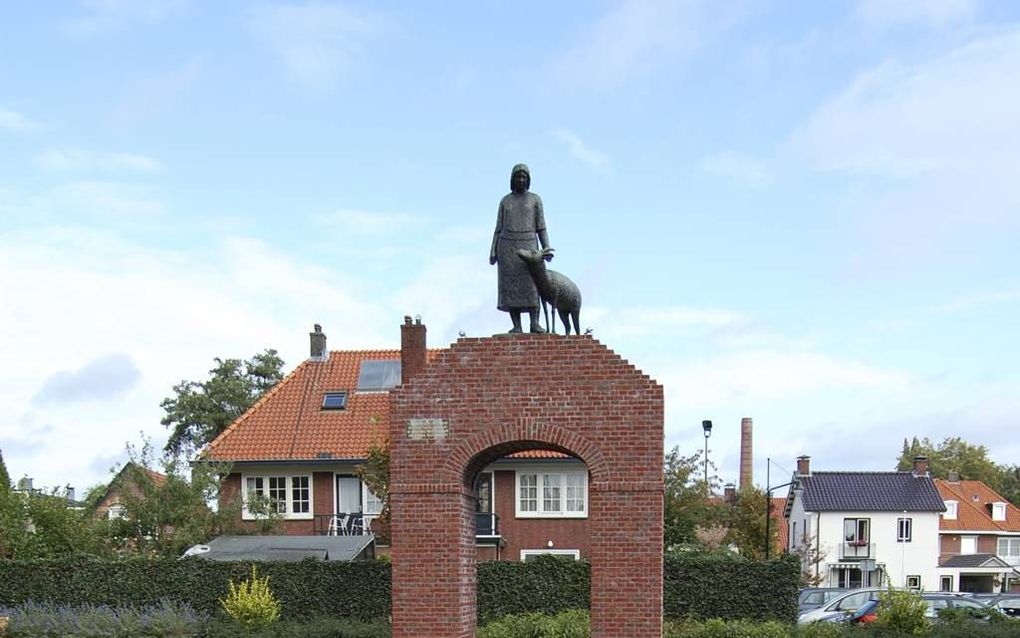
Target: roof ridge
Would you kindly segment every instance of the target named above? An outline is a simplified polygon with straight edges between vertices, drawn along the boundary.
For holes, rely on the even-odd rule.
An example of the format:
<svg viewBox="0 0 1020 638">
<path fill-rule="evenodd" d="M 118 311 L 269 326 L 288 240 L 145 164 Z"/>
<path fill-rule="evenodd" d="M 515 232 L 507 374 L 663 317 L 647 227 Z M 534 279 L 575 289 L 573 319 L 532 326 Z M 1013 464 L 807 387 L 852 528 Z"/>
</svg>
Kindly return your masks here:
<svg viewBox="0 0 1020 638">
<path fill-rule="evenodd" d="M 300 363 L 288 374 L 270 389 L 264 393 L 243 413 L 238 417 L 210 442 L 198 456 L 203 457 L 217 446 L 232 432 L 243 422 L 248 419 L 253 412 L 294 379 L 298 372 L 312 362 L 309 358 Z"/>
</svg>

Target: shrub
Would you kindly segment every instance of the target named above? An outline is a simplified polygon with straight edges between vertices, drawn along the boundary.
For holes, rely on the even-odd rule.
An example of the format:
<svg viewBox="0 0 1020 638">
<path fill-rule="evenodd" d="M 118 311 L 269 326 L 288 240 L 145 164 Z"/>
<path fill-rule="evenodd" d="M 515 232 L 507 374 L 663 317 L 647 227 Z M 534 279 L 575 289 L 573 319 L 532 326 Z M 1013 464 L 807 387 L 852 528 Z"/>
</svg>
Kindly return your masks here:
<svg viewBox="0 0 1020 638">
<path fill-rule="evenodd" d="M 857 628 L 848 628 L 844 625 L 834 623 L 822 622 L 814 622 L 808 624 L 797 626 L 791 635 L 797 638 L 840 638 L 845 635 L 858 635 Z M 849 634 L 850 631 L 854 631 L 854 634 Z"/>
<path fill-rule="evenodd" d="M 269 575 L 258 579 L 256 566 L 252 564 L 251 578 L 236 585 L 231 580 L 228 595 L 220 601 L 227 614 L 243 627 L 249 630 L 260 629 L 276 622 L 280 617 L 280 603 L 273 595 L 269 587 Z"/>
<path fill-rule="evenodd" d="M 903 590 L 895 590 L 891 588 L 879 595 L 879 604 L 877 612 L 876 626 L 883 630 L 903 636 L 920 636 L 929 634 L 931 630 L 931 623 L 927 616 L 928 605 L 919 593 Z"/>
<path fill-rule="evenodd" d="M 590 567 L 587 562 L 551 555 L 537 557 L 533 560 L 518 562 L 490 561 L 478 564 L 477 576 L 477 602 L 479 622 L 483 624 L 506 616 L 536 612 L 551 615 L 573 609 L 590 609 Z"/>
<path fill-rule="evenodd" d="M 154 606 L 141 608 L 114 608 L 96 605 L 73 606 L 44 603 L 27 603 L 3 612 L 11 618 L 6 635 L 13 638 L 136 638 L 141 635 L 150 638 L 180 638 L 202 635 L 208 624 L 208 616 L 195 611 L 187 605 L 166 601 Z"/>
<path fill-rule="evenodd" d="M 365 622 L 326 617 L 303 620 L 283 620 L 258 630 L 248 630 L 232 621 L 224 619 L 214 619 L 209 625 L 205 638 L 391 638 L 391 629 L 388 623 L 383 621 Z"/>
<path fill-rule="evenodd" d="M 682 621 L 670 621 L 665 624 L 664 631 L 664 638 L 789 638 L 791 630 L 789 625 L 775 621 L 757 622 L 746 620 L 737 620 L 725 621 L 721 619 L 697 620 L 689 619 Z"/>
<path fill-rule="evenodd" d="M 589 638 L 591 634 L 590 627 L 590 618 L 588 612 L 580 610 L 572 610 L 553 615 L 535 613 L 512 615 L 490 623 L 480 628 L 477 634 L 478 638 Z"/>
</svg>

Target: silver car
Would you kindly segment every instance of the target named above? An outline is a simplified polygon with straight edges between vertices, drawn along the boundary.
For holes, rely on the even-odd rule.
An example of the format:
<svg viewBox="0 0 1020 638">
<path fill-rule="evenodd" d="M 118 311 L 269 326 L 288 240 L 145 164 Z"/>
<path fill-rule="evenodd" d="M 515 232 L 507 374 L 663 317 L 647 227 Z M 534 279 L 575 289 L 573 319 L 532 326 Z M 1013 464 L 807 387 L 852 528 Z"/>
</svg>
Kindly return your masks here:
<svg viewBox="0 0 1020 638">
<path fill-rule="evenodd" d="M 865 603 L 870 600 L 878 598 L 883 589 L 879 588 L 861 588 L 851 590 L 821 606 L 804 612 L 798 617 L 798 624 L 804 624 L 826 619 L 838 614 L 846 614 L 854 612 Z"/>
</svg>

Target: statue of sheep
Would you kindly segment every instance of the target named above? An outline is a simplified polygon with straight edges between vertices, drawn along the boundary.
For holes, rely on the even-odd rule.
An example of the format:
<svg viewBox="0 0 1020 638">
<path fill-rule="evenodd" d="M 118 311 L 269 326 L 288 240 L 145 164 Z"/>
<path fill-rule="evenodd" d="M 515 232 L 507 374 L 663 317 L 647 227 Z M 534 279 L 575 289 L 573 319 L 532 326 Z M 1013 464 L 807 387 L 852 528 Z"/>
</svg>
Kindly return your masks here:
<svg viewBox="0 0 1020 638">
<path fill-rule="evenodd" d="M 546 262 L 553 258 L 553 249 L 548 248 L 541 250 L 530 250 L 520 249 L 515 252 L 524 262 L 535 284 L 541 300 L 547 327 L 549 327 L 549 315 L 548 304 L 552 306 L 559 314 L 565 328 L 565 334 L 569 335 L 571 331 L 570 319 L 573 318 L 573 327 L 575 334 L 581 334 L 579 328 L 579 317 L 582 300 L 578 287 L 568 278 L 560 273 L 546 269 Z M 553 318 L 552 332 L 555 333 L 555 312 Z"/>
</svg>

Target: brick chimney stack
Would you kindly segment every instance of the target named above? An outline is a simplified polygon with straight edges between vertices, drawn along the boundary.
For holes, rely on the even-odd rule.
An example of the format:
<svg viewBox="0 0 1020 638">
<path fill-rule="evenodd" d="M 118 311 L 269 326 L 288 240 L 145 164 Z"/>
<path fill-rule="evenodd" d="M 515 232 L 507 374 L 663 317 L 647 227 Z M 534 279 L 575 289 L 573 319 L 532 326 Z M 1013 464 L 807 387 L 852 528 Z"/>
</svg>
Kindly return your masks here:
<svg viewBox="0 0 1020 638">
<path fill-rule="evenodd" d="M 426 327 L 421 322 L 420 317 L 416 317 L 413 322 L 411 316 L 404 316 L 404 322 L 401 326 L 401 383 L 405 384 L 425 368 L 427 360 L 426 337 Z"/>
<path fill-rule="evenodd" d="M 329 353 L 326 342 L 326 335 L 322 332 L 322 328 L 320 324 L 314 324 L 313 332 L 309 333 L 310 339 L 310 360 L 315 361 L 328 361 Z"/>
<path fill-rule="evenodd" d="M 752 418 L 744 417 L 741 421 L 740 471 L 739 478 L 739 489 L 743 491 L 751 488 L 753 483 L 753 457 L 752 432 L 753 422 Z"/>
<path fill-rule="evenodd" d="M 800 476 L 810 476 L 810 456 L 802 455 L 797 458 L 797 474 Z"/>
<path fill-rule="evenodd" d="M 914 457 L 913 462 L 914 462 L 913 473 L 916 476 L 927 476 L 928 472 L 928 457 L 919 455 Z"/>
</svg>

